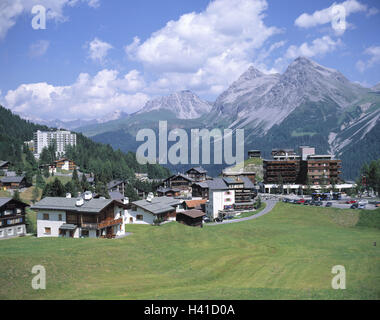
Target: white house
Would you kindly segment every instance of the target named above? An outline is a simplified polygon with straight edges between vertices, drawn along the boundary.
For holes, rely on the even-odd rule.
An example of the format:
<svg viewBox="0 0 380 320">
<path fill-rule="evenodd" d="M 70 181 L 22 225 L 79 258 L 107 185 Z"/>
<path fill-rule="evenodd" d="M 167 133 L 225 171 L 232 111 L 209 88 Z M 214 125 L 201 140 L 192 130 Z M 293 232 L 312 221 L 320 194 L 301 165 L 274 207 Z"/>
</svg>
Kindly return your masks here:
<svg viewBox="0 0 380 320">
<path fill-rule="evenodd" d="M 209 218 L 213 220 L 219 217 L 222 211 L 231 209 L 236 210 L 249 210 L 253 209 L 254 204 L 253 200 L 255 196 L 254 190 L 254 186 L 248 177 L 225 177 L 223 178 L 217 178 L 208 182 L 209 190 L 209 200 L 206 204 L 206 213 Z"/>
<path fill-rule="evenodd" d="M 126 223 L 131 224 L 145 224 L 150 225 L 154 224 L 155 219 L 161 219 L 161 221 L 176 221 L 176 213 L 179 212 L 184 211 L 181 201 L 170 197 L 154 197 L 150 194 L 147 199 L 136 201 L 132 203 L 126 214 Z"/>
<path fill-rule="evenodd" d="M 128 201 L 121 202 L 116 200 L 104 199 L 93 199 L 91 192 L 85 192 L 84 197 L 76 198 L 48 197 L 43 199 L 30 208 L 37 211 L 37 237 L 70 237 L 74 238 L 85 237 L 89 237 L 93 238 L 100 237 L 104 237 L 111 238 L 125 234 L 125 229 L 127 206 Z"/>
</svg>

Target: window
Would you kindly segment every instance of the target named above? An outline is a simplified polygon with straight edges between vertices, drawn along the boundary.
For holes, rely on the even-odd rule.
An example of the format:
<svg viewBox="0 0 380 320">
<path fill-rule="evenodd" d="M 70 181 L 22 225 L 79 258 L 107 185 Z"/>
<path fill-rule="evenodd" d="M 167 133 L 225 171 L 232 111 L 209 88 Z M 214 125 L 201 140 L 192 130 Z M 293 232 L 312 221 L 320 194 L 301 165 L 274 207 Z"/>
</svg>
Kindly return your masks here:
<svg viewBox="0 0 380 320">
<path fill-rule="evenodd" d="M 23 228 L 22 227 L 18 227 L 17 230 L 18 235 L 19 234 L 23 232 Z"/>
<path fill-rule="evenodd" d="M 61 221 L 62 221 L 62 214 L 59 214 L 58 216 L 58 220 Z"/>
<path fill-rule="evenodd" d="M 45 234 L 49 234 L 50 236 L 51 232 L 51 228 L 47 227 L 45 229 Z"/>
<path fill-rule="evenodd" d="M 136 215 L 136 220 L 141 220 L 139 221 L 143 220 L 143 215 Z"/>
<path fill-rule="evenodd" d="M 49 214 L 43 214 L 43 220 L 49 220 Z"/>
</svg>

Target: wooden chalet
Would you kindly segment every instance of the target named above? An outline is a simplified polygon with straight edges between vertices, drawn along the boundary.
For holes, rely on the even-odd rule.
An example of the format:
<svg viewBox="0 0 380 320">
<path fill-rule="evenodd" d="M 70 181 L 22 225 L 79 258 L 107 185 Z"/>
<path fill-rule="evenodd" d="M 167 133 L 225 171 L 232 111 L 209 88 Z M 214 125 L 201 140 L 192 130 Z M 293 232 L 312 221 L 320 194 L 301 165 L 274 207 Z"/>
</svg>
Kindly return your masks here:
<svg viewBox="0 0 380 320">
<path fill-rule="evenodd" d="M 177 213 L 176 220 L 178 222 L 189 226 L 198 227 L 203 227 L 203 218 L 206 214 L 203 212 L 199 210 L 187 210 L 189 211 L 185 211 Z"/>
<path fill-rule="evenodd" d="M 209 186 L 208 181 L 203 181 L 205 182 L 196 182 L 192 184 L 192 196 L 193 198 L 197 198 L 208 199 L 209 195 Z"/>
<path fill-rule="evenodd" d="M 164 197 L 162 196 L 171 197 L 176 197 L 180 195 L 180 189 L 172 188 L 159 187 L 156 192 L 157 192 L 158 197 Z"/>
<path fill-rule="evenodd" d="M 195 168 L 190 168 L 190 169 L 186 171 L 187 176 L 193 180 L 194 181 L 200 182 L 201 181 L 205 181 L 207 178 L 207 172 L 204 168 L 200 167 L 193 167 Z"/>
<path fill-rule="evenodd" d="M 72 171 L 77 167 L 74 161 L 66 158 L 62 158 L 53 162 L 56 168 L 62 170 Z"/>
<path fill-rule="evenodd" d="M 0 198 L 0 239 L 22 236 L 26 235 L 27 231 L 26 230 L 26 210 L 25 210 L 28 205 L 20 201 L 10 198 Z"/>
<path fill-rule="evenodd" d="M 0 187 L 5 190 L 14 189 L 20 189 L 28 186 L 27 185 L 27 184 L 25 176 L 21 175 L 23 176 L 6 176 L 0 179 Z"/>
<path fill-rule="evenodd" d="M 183 174 L 179 173 L 180 174 L 173 175 L 165 180 L 164 179 L 164 184 L 166 188 L 173 188 L 183 190 L 190 190 L 193 183 L 194 182 L 193 179 Z"/>
</svg>

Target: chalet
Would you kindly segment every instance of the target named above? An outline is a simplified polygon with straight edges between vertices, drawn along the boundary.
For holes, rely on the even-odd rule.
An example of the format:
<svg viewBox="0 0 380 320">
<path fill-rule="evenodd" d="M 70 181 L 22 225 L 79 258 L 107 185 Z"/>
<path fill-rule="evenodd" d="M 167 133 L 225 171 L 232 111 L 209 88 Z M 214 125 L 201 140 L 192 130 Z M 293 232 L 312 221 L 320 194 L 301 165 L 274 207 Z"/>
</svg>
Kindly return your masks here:
<svg viewBox="0 0 380 320">
<path fill-rule="evenodd" d="M 7 171 L 9 168 L 10 163 L 11 162 L 7 161 L 0 160 L 0 171 Z"/>
<path fill-rule="evenodd" d="M 43 170 L 46 169 L 48 170 L 50 174 L 55 174 L 57 172 L 57 168 L 55 164 L 42 164 L 38 166 L 40 167 L 39 168 Z"/>
<path fill-rule="evenodd" d="M 66 158 L 62 158 L 53 162 L 56 168 L 62 170 L 72 171 L 77 167 L 74 161 Z"/>
<path fill-rule="evenodd" d="M 180 200 L 175 199 L 171 197 L 152 197 L 148 196 L 148 198 L 143 200 L 132 202 L 131 208 L 128 210 L 127 217 L 127 223 L 132 224 L 148 224 L 153 225 L 156 219 L 160 219 L 162 221 L 175 221 L 177 212 L 183 211 Z"/>
<path fill-rule="evenodd" d="M 20 201 L 9 198 L 0 198 L 0 239 L 22 236 L 26 235 L 26 213 L 25 209 L 28 205 Z"/>
<path fill-rule="evenodd" d="M 85 237 L 89 237 L 94 238 L 98 237 L 113 238 L 117 236 L 121 236 L 125 234 L 126 213 L 128 208 L 128 200 L 122 202 L 110 199 L 94 199 L 91 192 L 86 192 L 84 197 L 75 198 L 47 197 L 43 199 L 30 208 L 37 211 L 37 237 L 70 237 L 74 238 Z"/>
<path fill-rule="evenodd" d="M 26 187 L 27 187 L 26 179 L 25 176 L 21 175 L 23 176 L 6 176 L 0 179 L 0 187 L 5 190 L 12 189 L 20 189 Z"/>
<path fill-rule="evenodd" d="M 157 193 L 158 197 L 164 197 L 162 196 L 171 197 L 176 197 L 180 195 L 180 189 L 172 188 L 159 187 L 157 190 Z"/>
<path fill-rule="evenodd" d="M 107 188 L 108 192 L 118 191 L 119 192 L 122 194 L 124 194 L 125 184 L 125 182 L 120 180 L 113 180 L 108 183 L 107 184 Z"/>
<path fill-rule="evenodd" d="M 205 215 L 205 213 L 199 210 L 189 210 L 187 211 L 179 212 L 176 217 L 176 221 L 189 226 L 198 227 L 203 227 L 203 218 Z"/>
<path fill-rule="evenodd" d="M 166 188 L 174 188 L 182 190 L 191 190 L 191 186 L 194 181 L 193 180 L 193 179 L 183 174 L 179 173 L 175 175 L 173 175 L 165 180 L 164 179 L 164 184 Z"/>
<path fill-rule="evenodd" d="M 200 167 L 195 167 L 186 171 L 187 176 L 193 180 L 194 181 L 200 182 L 201 181 L 205 181 L 207 176 L 207 172 L 204 168 Z"/>
<path fill-rule="evenodd" d="M 208 199 L 209 195 L 209 180 L 206 181 L 200 182 L 196 182 L 192 184 L 192 196 L 193 198 L 197 198 Z"/>
</svg>

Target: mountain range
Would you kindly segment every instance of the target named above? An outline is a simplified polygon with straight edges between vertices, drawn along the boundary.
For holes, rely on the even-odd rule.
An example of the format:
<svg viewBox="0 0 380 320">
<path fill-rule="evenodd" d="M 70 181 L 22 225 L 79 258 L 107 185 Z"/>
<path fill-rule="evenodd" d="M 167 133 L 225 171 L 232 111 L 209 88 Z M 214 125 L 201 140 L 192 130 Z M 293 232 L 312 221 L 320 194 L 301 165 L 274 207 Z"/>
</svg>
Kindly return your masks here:
<svg viewBox="0 0 380 320">
<path fill-rule="evenodd" d="M 265 158 L 269 156 L 273 148 L 297 148 L 302 145 L 316 146 L 318 153 L 331 153 L 343 160 L 343 177 L 347 179 L 356 178 L 363 163 L 380 157 L 380 84 L 370 89 L 350 81 L 339 71 L 325 67 L 305 57 L 299 57 L 291 63 L 283 74 L 266 74 L 252 67 L 243 74 L 212 103 L 203 100 L 190 91 L 177 92 L 165 97 L 161 97 L 147 102 L 141 110 L 133 114 L 117 116 L 112 121 L 88 123 L 75 128 L 96 141 L 110 144 L 115 148 L 119 148 L 123 151 L 135 151 L 138 145 L 135 138 L 137 131 L 142 128 L 150 128 L 157 130 L 159 120 L 166 120 L 169 128 L 181 128 L 188 130 L 195 128 L 218 128 L 245 129 L 245 149 L 261 149 Z M 208 166 L 208 170 L 215 174 L 220 173 L 220 166 Z"/>
</svg>

